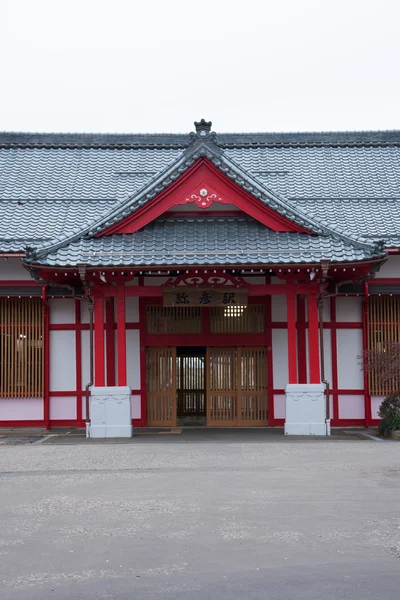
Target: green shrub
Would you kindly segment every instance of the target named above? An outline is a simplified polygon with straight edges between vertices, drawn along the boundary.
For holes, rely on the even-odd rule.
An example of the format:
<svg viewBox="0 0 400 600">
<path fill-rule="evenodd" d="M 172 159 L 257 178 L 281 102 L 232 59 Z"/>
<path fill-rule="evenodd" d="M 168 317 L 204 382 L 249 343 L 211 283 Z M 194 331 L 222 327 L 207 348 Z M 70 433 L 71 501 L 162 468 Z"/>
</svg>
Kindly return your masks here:
<svg viewBox="0 0 400 600">
<path fill-rule="evenodd" d="M 400 393 L 394 393 L 384 399 L 380 406 L 378 413 L 381 419 L 386 419 L 395 416 L 400 416 Z"/>
<path fill-rule="evenodd" d="M 400 430 L 400 413 L 397 414 L 394 414 L 383 419 L 381 421 L 379 425 L 379 435 L 384 436 L 386 432 Z"/>
</svg>

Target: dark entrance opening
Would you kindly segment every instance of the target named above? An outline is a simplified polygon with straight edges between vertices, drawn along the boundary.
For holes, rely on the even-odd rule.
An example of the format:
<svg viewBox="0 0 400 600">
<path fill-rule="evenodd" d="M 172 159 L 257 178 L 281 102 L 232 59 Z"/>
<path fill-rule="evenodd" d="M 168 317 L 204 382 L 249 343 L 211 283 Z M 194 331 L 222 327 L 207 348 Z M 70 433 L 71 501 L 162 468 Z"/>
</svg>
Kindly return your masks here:
<svg viewBox="0 0 400 600">
<path fill-rule="evenodd" d="M 177 347 L 176 352 L 176 378 L 177 410 L 178 426 L 193 425 L 206 425 L 206 388 L 205 381 L 206 347 Z"/>
</svg>

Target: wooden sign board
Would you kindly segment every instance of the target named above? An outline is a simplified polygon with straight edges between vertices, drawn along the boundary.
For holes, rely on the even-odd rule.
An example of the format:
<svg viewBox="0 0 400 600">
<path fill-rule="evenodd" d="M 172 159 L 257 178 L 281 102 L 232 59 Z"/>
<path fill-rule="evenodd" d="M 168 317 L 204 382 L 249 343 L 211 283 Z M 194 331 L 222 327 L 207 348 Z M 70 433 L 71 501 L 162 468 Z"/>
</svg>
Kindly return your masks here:
<svg viewBox="0 0 400 600">
<path fill-rule="evenodd" d="M 175 288 L 171 289 L 164 289 L 163 296 L 163 306 L 247 306 L 248 300 L 248 294 L 246 289 L 220 289 L 188 288 Z"/>
</svg>

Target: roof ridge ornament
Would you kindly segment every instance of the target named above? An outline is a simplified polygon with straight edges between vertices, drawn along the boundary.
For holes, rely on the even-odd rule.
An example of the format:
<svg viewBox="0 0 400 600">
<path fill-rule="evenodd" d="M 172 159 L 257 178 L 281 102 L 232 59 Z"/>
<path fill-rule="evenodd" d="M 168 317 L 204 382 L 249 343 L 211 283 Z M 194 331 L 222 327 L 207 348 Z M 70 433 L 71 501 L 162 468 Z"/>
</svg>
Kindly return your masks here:
<svg viewBox="0 0 400 600">
<path fill-rule="evenodd" d="M 195 121 L 194 123 L 196 130 L 196 134 L 197 136 L 206 137 L 211 131 L 212 122 L 210 121 L 206 121 L 202 118 L 199 122 Z"/>
</svg>

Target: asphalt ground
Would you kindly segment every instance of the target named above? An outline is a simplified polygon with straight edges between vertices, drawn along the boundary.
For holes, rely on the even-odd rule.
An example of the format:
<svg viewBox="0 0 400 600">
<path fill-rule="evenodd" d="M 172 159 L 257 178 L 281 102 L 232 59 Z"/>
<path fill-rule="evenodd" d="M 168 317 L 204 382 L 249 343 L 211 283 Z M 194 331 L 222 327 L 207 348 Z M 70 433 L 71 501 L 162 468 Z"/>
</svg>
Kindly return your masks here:
<svg viewBox="0 0 400 600">
<path fill-rule="evenodd" d="M 400 443 L 382 442 L 347 434 L 327 440 L 293 440 L 277 434 L 252 437 L 250 431 L 198 438 L 176 434 L 140 435 L 132 443 L 59 443 L 46 441 L 12 444 L 0 446 L 0 600 L 84 599 L 159 600 L 242 599 L 367 599 L 398 597 L 400 573 Z"/>
</svg>

